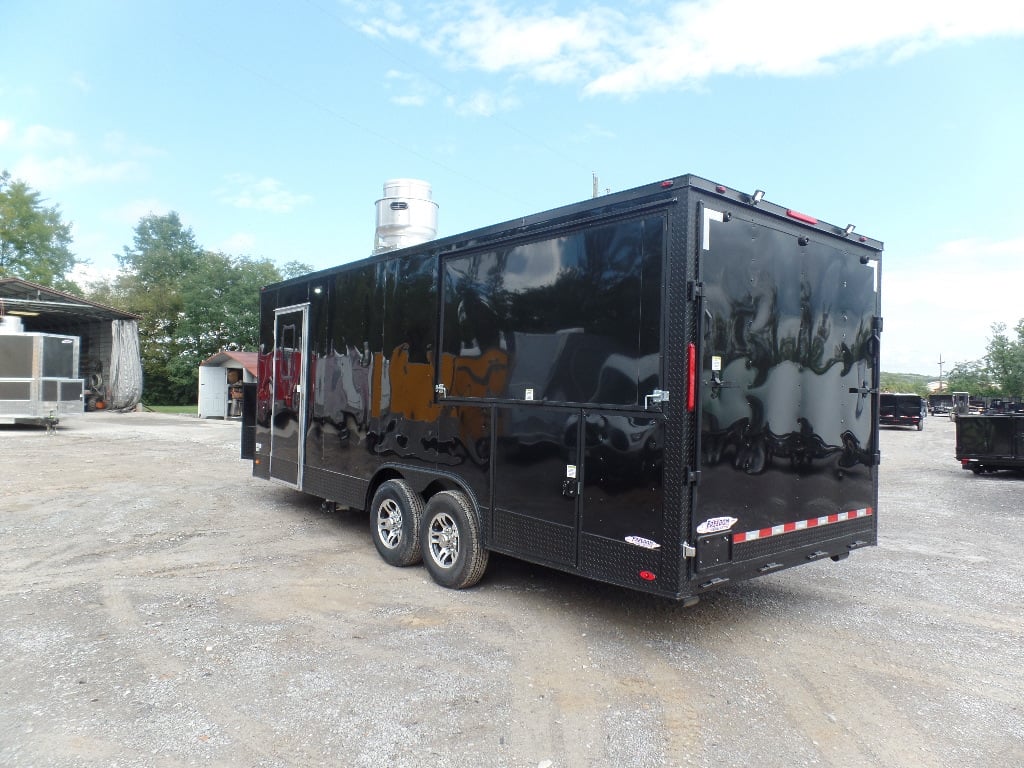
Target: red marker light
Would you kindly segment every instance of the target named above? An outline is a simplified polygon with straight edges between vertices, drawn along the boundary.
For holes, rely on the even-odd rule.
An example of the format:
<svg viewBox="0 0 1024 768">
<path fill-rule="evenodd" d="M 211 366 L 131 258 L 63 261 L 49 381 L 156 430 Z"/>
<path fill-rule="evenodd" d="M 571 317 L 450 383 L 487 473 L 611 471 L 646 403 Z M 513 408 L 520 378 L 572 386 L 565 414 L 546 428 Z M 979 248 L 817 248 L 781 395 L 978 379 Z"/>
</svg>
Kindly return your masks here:
<svg viewBox="0 0 1024 768">
<path fill-rule="evenodd" d="M 689 343 L 687 347 L 687 368 L 688 384 L 687 399 L 686 403 L 688 412 L 693 412 L 695 408 L 696 372 L 696 349 L 694 343 Z"/>
<path fill-rule="evenodd" d="M 639 572 L 640 578 L 646 581 L 654 581 L 657 577 L 652 571 L 644 570 Z"/>
<path fill-rule="evenodd" d="M 668 188 L 673 186 L 674 185 L 674 181 L 670 180 L 666 180 L 666 181 L 661 182 L 661 187 L 664 188 Z"/>
<path fill-rule="evenodd" d="M 814 217 L 791 209 L 787 211 L 787 216 L 812 225 L 818 223 L 818 220 Z"/>
</svg>

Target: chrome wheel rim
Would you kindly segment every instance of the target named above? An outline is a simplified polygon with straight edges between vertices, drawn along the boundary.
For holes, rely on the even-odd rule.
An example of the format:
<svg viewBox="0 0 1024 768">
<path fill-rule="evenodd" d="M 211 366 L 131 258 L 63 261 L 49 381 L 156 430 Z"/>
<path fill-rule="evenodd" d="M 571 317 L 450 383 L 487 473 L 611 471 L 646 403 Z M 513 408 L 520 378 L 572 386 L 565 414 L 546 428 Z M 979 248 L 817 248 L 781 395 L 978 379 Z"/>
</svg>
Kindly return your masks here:
<svg viewBox="0 0 1024 768">
<path fill-rule="evenodd" d="M 446 513 L 438 513 L 431 519 L 428 533 L 429 543 L 429 553 L 434 563 L 441 568 L 450 569 L 456 562 L 459 552 L 459 531 L 453 517 Z"/>
<path fill-rule="evenodd" d="M 385 499 L 378 507 L 376 517 L 376 528 L 378 537 L 383 545 L 390 550 L 397 547 L 401 540 L 403 518 L 401 508 L 394 499 Z"/>
</svg>

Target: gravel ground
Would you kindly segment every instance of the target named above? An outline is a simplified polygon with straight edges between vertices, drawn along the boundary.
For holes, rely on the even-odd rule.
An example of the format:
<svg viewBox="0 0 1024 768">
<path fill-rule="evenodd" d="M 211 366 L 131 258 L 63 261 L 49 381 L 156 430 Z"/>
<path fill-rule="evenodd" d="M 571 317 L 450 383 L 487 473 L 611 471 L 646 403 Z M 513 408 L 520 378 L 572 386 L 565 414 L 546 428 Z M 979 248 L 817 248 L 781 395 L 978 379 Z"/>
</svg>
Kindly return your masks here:
<svg viewBox="0 0 1024 768">
<path fill-rule="evenodd" d="M 943 767 L 1024 765 L 1024 477 L 1008 474 L 974 477 L 953 460 L 953 424 L 930 418 L 923 432 L 887 430 L 882 433 L 880 546 L 856 552 L 844 563 L 818 563 L 731 587 L 689 608 L 496 556 L 479 587 L 456 593 L 433 585 L 423 568 L 389 569 L 376 555 L 364 515 L 322 512 L 318 501 L 250 477 L 250 466 L 237 458 L 239 424 L 154 414 L 92 414 L 66 421 L 53 437 L 40 429 L 0 427 L 0 766 L 322 766 L 587 768 L 685 766 Z"/>
</svg>

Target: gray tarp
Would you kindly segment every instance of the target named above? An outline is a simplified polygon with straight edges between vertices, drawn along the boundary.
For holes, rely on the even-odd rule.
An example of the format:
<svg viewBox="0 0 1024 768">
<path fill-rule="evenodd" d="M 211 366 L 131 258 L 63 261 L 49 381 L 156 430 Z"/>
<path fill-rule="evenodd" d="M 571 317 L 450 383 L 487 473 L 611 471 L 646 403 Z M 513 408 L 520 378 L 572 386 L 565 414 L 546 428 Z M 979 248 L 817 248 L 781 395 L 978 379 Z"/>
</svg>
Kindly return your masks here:
<svg viewBox="0 0 1024 768">
<path fill-rule="evenodd" d="M 113 320 L 111 324 L 112 346 L 107 396 L 109 408 L 115 410 L 131 410 L 141 401 L 143 385 L 143 376 L 140 353 L 138 326 L 137 320 Z"/>
</svg>

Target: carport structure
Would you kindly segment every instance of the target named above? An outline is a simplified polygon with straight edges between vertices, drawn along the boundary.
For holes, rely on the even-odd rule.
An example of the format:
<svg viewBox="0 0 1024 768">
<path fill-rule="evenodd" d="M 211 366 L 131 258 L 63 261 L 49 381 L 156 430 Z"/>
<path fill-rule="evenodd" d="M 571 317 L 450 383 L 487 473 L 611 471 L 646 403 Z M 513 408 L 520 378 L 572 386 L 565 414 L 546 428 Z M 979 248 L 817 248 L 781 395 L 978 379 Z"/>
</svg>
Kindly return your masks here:
<svg viewBox="0 0 1024 768">
<path fill-rule="evenodd" d="M 86 407 L 103 407 L 122 410 L 133 408 L 140 402 L 142 394 L 142 372 L 138 331 L 139 316 L 17 278 L 0 278 L 0 314 L 20 317 L 25 331 L 76 336 L 80 337 L 80 356 L 79 373 L 87 388 Z"/>
</svg>

